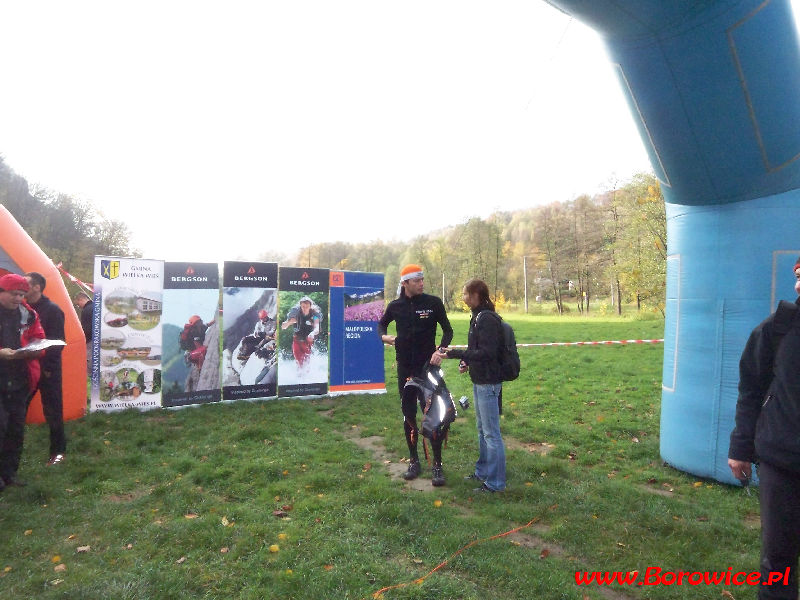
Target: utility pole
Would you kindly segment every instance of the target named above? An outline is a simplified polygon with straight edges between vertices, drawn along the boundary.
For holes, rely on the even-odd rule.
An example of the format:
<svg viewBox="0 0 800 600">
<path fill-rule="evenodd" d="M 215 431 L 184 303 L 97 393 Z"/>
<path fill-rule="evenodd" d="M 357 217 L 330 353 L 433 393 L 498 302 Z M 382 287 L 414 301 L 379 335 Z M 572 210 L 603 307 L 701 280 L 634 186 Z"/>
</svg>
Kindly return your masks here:
<svg viewBox="0 0 800 600">
<path fill-rule="evenodd" d="M 526 262 L 527 257 L 523 255 L 523 265 L 524 287 L 524 301 L 525 313 L 528 314 L 528 298 L 527 275 L 527 260 Z"/>
</svg>

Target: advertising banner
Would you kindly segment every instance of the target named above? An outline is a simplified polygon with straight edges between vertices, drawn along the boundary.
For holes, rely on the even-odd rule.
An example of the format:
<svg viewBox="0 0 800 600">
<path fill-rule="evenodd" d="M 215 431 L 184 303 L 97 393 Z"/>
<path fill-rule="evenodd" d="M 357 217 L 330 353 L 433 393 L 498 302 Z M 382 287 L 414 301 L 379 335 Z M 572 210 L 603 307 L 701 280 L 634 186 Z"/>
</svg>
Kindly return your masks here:
<svg viewBox="0 0 800 600">
<path fill-rule="evenodd" d="M 268 398 L 277 396 L 277 349 L 278 263 L 270 263 L 226 261 L 223 267 L 223 316 L 222 391 L 223 399 L 230 400 L 253 398 Z"/>
<path fill-rule="evenodd" d="M 330 335 L 329 339 L 330 353 L 330 382 L 329 391 L 331 395 L 350 393 L 385 393 L 384 352 L 377 325 L 384 311 L 384 275 L 380 273 L 330 271 Z"/>
<path fill-rule="evenodd" d="M 283 267 L 279 269 L 278 330 L 279 337 L 278 350 L 278 397 L 297 397 L 328 394 L 328 307 L 329 269 Z"/>
<path fill-rule="evenodd" d="M 92 393 L 90 411 L 112 411 L 130 408 L 149 409 L 161 407 L 162 371 L 162 293 L 164 265 L 163 261 L 97 256 L 94 267 L 95 321 L 93 344 Z"/>
<path fill-rule="evenodd" d="M 165 262 L 164 267 L 164 309 L 162 319 L 162 406 L 169 407 L 220 401 L 220 369 L 218 316 L 220 295 L 219 284 L 219 268 L 217 263 Z"/>
</svg>

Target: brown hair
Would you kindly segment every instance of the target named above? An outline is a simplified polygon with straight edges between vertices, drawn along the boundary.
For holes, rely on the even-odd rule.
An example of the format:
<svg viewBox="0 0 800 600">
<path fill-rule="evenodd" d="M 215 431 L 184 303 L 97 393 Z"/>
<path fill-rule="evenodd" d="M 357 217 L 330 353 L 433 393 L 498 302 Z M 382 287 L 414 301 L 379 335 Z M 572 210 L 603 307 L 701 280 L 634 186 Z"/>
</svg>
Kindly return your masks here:
<svg viewBox="0 0 800 600">
<path fill-rule="evenodd" d="M 495 311 L 495 306 L 490 297 L 487 284 L 482 279 L 470 279 L 464 286 L 464 290 L 468 295 L 477 294 L 479 302 L 479 306 L 486 306 L 491 310 Z"/>
</svg>

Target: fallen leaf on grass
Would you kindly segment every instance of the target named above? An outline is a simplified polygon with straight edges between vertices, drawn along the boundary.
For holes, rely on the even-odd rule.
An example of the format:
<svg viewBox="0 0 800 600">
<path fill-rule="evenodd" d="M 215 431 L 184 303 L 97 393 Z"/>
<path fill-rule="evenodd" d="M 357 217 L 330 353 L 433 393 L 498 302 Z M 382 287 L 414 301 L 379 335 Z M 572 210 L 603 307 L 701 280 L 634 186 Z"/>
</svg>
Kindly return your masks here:
<svg viewBox="0 0 800 600">
<path fill-rule="evenodd" d="M 278 545 L 276 544 L 272 544 L 271 546 L 270 544 L 269 550 L 271 553 L 275 553 L 279 552 L 280 549 Z"/>
<path fill-rule="evenodd" d="M 545 548 L 541 551 L 539 558 L 542 559 L 546 558 L 548 557 L 550 553 L 549 549 Z"/>
<path fill-rule="evenodd" d="M 62 572 L 66 571 L 67 568 L 65 564 L 62 563 L 55 566 L 54 569 L 55 572 Z"/>
<path fill-rule="evenodd" d="M 442 501 L 437 499 L 437 500 L 434 501 L 434 506 L 437 507 L 437 508 L 442 506 Z"/>
<path fill-rule="evenodd" d="M 285 533 L 279 533 L 278 535 L 278 539 L 280 540 L 284 540 L 288 539 L 288 535 Z"/>
<path fill-rule="evenodd" d="M 7 573 L 11 571 L 12 569 L 12 567 L 10 566 L 6 566 L 4 569 L 4 573 Z"/>
<path fill-rule="evenodd" d="M 76 551 L 79 553 L 85 553 L 90 551 L 91 549 L 92 548 L 88 545 L 84 546 L 80 546 L 76 548 Z"/>
<path fill-rule="evenodd" d="M 133 544 L 129 543 L 124 547 L 129 550 L 133 548 Z"/>
<path fill-rule="evenodd" d="M 693 483 L 693 487 L 698 488 L 703 486 L 703 482 L 701 481 L 696 481 L 698 482 Z"/>
<path fill-rule="evenodd" d="M 369 463 L 365 463 L 362 468 L 363 471 L 369 471 L 372 467 L 371 463 L 367 462 Z"/>
<path fill-rule="evenodd" d="M 76 535 L 74 534 L 68 536 L 67 540 L 72 540 L 76 538 Z"/>
<path fill-rule="evenodd" d="M 32 528 L 27 530 L 25 530 L 24 533 L 25 536 L 30 536 L 33 532 Z"/>
<path fill-rule="evenodd" d="M 224 547 L 220 549 L 220 553 L 227 553 L 229 552 L 229 548 L 228 547 Z"/>
<path fill-rule="evenodd" d="M 50 585 L 55 586 L 56 586 L 64 582 L 64 580 L 62 579 L 56 579 L 52 581 L 51 580 Z"/>
<path fill-rule="evenodd" d="M 227 517 L 223 516 L 221 520 L 221 524 L 226 527 L 231 527 L 234 525 L 234 521 L 230 521 Z"/>
<path fill-rule="evenodd" d="M 726 591 L 722 591 L 721 594 L 722 597 L 731 600 L 735 600 L 735 598 L 730 592 Z"/>
<path fill-rule="evenodd" d="M 54 563 L 59 563 L 61 562 L 61 558 L 60 555 L 56 555 L 51 558 L 51 562 Z"/>
<path fill-rule="evenodd" d="M 199 515 L 194 513 L 186 513 L 188 514 L 184 515 L 186 519 L 195 519 L 199 517 Z"/>
<path fill-rule="evenodd" d="M 285 511 L 281 510 L 274 510 L 272 514 L 276 517 L 279 518 L 287 517 L 288 515 L 289 514 Z"/>
<path fill-rule="evenodd" d="M 423 561 L 420 559 L 414 559 L 411 561 L 415 564 L 419 564 L 417 565 L 423 564 Z"/>
<path fill-rule="evenodd" d="M 328 571 L 332 570 L 334 568 L 333 565 L 329 564 L 325 564 L 327 565 L 324 565 L 324 569 Z"/>
<path fill-rule="evenodd" d="M 187 558 L 184 555 L 174 562 L 177 564 L 181 564 L 186 561 Z"/>
</svg>

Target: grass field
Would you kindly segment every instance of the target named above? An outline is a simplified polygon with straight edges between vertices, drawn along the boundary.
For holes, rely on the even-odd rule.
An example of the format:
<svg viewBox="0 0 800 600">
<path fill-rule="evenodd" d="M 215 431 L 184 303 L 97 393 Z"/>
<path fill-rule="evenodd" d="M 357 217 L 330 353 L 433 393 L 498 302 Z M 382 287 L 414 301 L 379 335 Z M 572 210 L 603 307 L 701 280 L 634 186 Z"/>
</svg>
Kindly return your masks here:
<svg viewBox="0 0 800 600">
<path fill-rule="evenodd" d="M 143 599 L 147 598 L 366 599 L 380 591 L 383 599 L 600 599 L 755 598 L 754 588 L 722 585 L 577 586 L 575 571 L 643 571 L 653 566 L 668 572 L 751 571 L 758 569 L 758 502 L 740 490 L 664 467 L 659 457 L 659 417 L 662 344 L 523 348 L 521 379 L 505 385 L 502 428 L 507 444 L 508 488 L 504 494 L 478 495 L 462 477 L 471 471 L 477 450 L 473 408 L 463 412 L 453 425 L 443 460 L 448 486 L 432 489 L 428 470 L 412 485 L 399 478 L 406 453 L 391 350 L 386 352 L 387 395 L 222 404 L 146 413 L 95 414 L 67 424 L 69 447 L 65 464 L 46 468 L 47 428 L 29 427 L 20 475 L 29 485 L 0 493 L 0 591 L 5 598 Z M 662 320 L 510 316 L 519 343 L 662 338 Z M 472 393 L 468 378 L 457 374 L 456 361 L 446 361 L 447 382 L 455 397 Z M 466 315 L 453 316 L 457 344 L 466 342 Z"/>
</svg>

